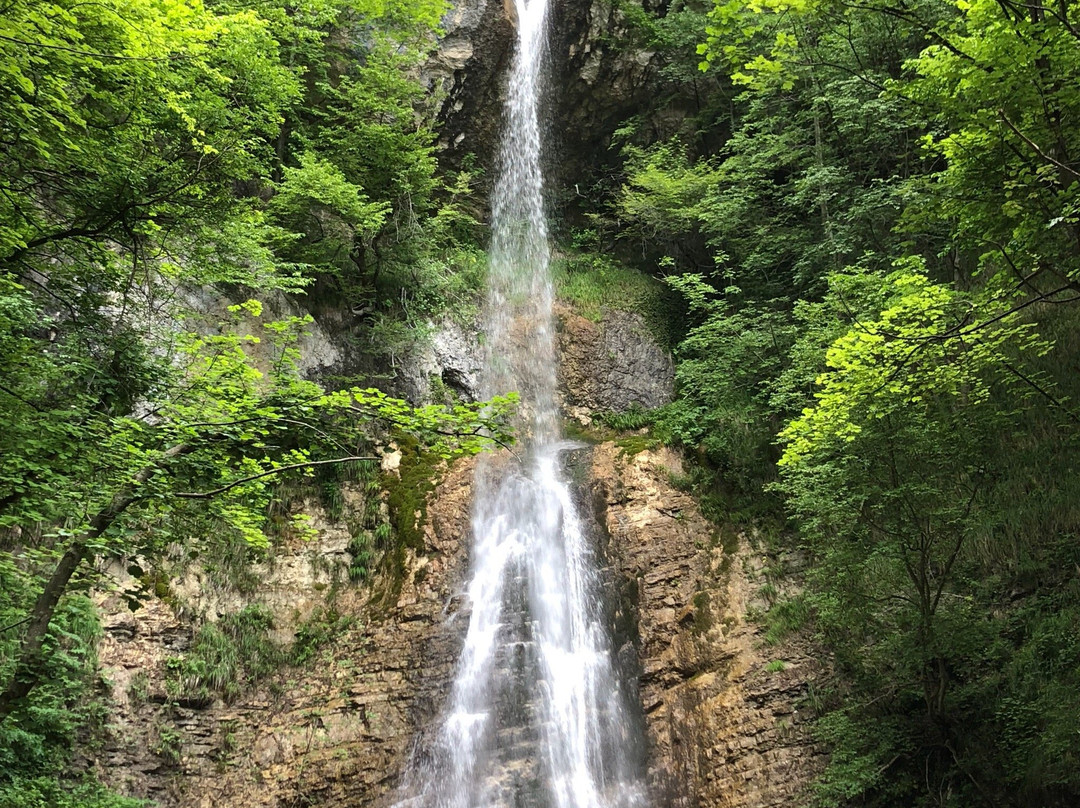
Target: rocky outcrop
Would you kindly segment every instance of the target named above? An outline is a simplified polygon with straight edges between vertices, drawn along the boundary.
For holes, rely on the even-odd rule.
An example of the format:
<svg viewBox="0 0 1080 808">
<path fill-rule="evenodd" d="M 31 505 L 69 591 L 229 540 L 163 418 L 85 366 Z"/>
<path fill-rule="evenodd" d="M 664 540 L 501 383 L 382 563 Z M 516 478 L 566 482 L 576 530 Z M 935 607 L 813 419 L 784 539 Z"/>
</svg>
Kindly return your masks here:
<svg viewBox="0 0 1080 808">
<path fill-rule="evenodd" d="M 467 328 L 452 320 L 446 320 L 438 324 L 433 324 L 431 332 L 421 347 L 399 367 L 399 381 L 407 398 L 415 402 L 442 402 L 447 398 L 470 402 L 479 401 L 483 355 L 479 326 Z"/>
<path fill-rule="evenodd" d="M 619 4 L 601 0 L 552 0 L 550 48 L 551 92 L 545 100 L 545 119 L 550 120 L 548 162 L 556 177 L 551 187 L 570 187 L 605 155 L 612 132 L 646 102 L 655 89 L 654 55 L 638 42 L 632 24 Z M 457 0 L 442 22 L 444 33 L 422 73 L 428 89 L 444 98 L 439 112 L 441 160 L 445 166 L 457 169 L 469 164 L 493 166 L 501 128 L 505 78 L 514 47 L 513 0 Z"/>
<path fill-rule="evenodd" d="M 596 506 L 607 531 L 607 550 L 621 576 L 637 622 L 638 650 L 642 670 L 640 688 L 648 735 L 649 782 L 655 805 L 720 808 L 758 808 L 805 805 L 805 788 L 824 763 L 824 750 L 809 737 L 805 705 L 809 684 L 821 672 L 820 662 L 795 644 L 764 646 L 760 628 L 747 619 L 749 609 L 766 605 L 759 598 L 761 564 L 742 535 L 726 537 L 702 517 L 692 497 L 674 488 L 669 478 L 682 470 L 680 458 L 669 450 L 645 451 L 630 455 L 611 443 L 598 446 L 593 454 L 592 485 Z"/>
<path fill-rule="evenodd" d="M 232 808 L 305 805 L 372 806 L 385 801 L 415 736 L 440 707 L 457 656 L 466 619 L 454 619 L 458 577 L 463 571 L 473 462 L 457 463 L 434 491 L 424 532 L 424 552 L 408 552 L 367 587 L 341 586 L 329 604 L 335 615 L 323 628 L 334 633 L 302 666 L 286 668 L 266 681 L 257 691 L 232 702 L 192 703 L 177 699 L 166 690 L 165 677 L 170 659 L 188 649 L 193 634 L 191 621 L 178 618 L 174 606 L 155 599 L 133 615 L 109 597 L 102 604 L 107 616 L 99 653 L 105 679 L 111 683 L 114 705 L 111 738 L 85 762 L 99 770 L 103 779 L 127 794 L 155 799 L 162 806 Z M 286 581 L 269 579 L 248 600 L 260 603 L 267 588 L 289 623 Z M 293 577 L 292 602 L 299 608 L 314 590 Z M 319 555 L 319 541 L 302 552 Z"/>
<path fill-rule="evenodd" d="M 457 169 L 462 168 L 469 154 L 476 165 L 493 166 L 493 157 L 501 127 L 505 81 L 513 46 L 512 0 L 458 0 L 442 20 L 443 35 L 423 71 L 422 77 L 432 94 L 443 99 L 439 114 L 440 130 L 439 145 L 444 165 Z"/>
<path fill-rule="evenodd" d="M 605 0 L 582 2 L 575 0 L 553 0 L 551 60 L 553 95 L 549 105 L 552 124 L 550 149 L 555 187 L 575 189 L 575 184 L 609 162 L 613 155 L 609 151 L 612 134 L 630 118 L 649 106 L 657 90 L 656 55 L 645 47 L 643 31 L 636 30 L 622 3 Z M 668 3 L 638 0 L 637 4 L 650 12 L 663 13 Z M 578 187 L 575 193 L 583 193 L 585 189 Z"/>
<path fill-rule="evenodd" d="M 570 306 L 560 303 L 556 308 L 556 346 L 559 358 L 559 390 L 565 412 L 587 424 L 592 413 L 656 408 L 671 401 L 674 393 L 674 366 L 671 356 L 652 335 L 644 318 L 639 313 L 607 309 L 597 323 L 583 316 Z M 422 345 L 399 364 L 396 385 L 407 399 L 414 402 L 479 401 L 483 358 L 482 334 L 478 325 L 469 328 L 450 319 L 432 325 Z"/>
<path fill-rule="evenodd" d="M 559 385 L 566 409 L 572 415 L 587 420 L 590 412 L 606 411 L 623 412 L 634 408 L 651 409 L 670 402 L 674 392 L 674 369 L 670 354 L 656 343 L 640 314 L 608 309 L 599 322 L 592 322 L 564 305 L 557 309 L 557 338 L 559 353 Z"/>
</svg>

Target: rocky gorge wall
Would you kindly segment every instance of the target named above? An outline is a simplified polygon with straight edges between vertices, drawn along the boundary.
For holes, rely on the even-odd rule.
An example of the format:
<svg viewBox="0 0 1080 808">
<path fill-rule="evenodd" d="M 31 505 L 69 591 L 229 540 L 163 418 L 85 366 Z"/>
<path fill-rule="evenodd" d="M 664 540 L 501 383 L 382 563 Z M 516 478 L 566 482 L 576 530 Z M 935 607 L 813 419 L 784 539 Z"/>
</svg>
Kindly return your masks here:
<svg viewBox="0 0 1080 808">
<path fill-rule="evenodd" d="M 224 581 L 204 563 L 176 563 L 141 609 L 131 613 L 122 592 L 136 584 L 122 568 L 111 570 L 117 585 L 97 598 L 105 620 L 99 654 L 111 707 L 106 734 L 85 747 L 83 763 L 124 794 L 152 799 L 164 808 L 291 808 L 297 806 L 389 808 L 417 736 L 431 728 L 443 705 L 469 616 L 461 593 L 467 564 L 473 460 L 440 471 L 438 483 L 418 510 L 419 540 L 396 555 L 373 561 L 374 578 L 361 584 L 349 581 L 350 547 L 372 492 L 346 482 L 337 514 L 312 495 L 295 505 L 310 518 L 311 538 L 286 534 L 264 559 L 248 569 L 244 588 Z M 819 666 L 810 653 L 795 646 L 763 646 L 760 628 L 746 617 L 762 603 L 763 565 L 747 536 L 705 521 L 692 497 L 675 486 L 682 460 L 643 437 L 593 432 L 597 444 L 576 461 L 581 500 L 590 506 L 615 600 L 625 669 L 637 669 L 648 747 L 648 779 L 655 807 L 759 808 L 802 805 L 801 792 L 825 759 L 808 735 L 802 703 Z M 610 132 L 640 104 L 655 81 L 653 55 L 633 44 L 617 2 L 554 0 L 551 60 L 560 97 L 548 99 L 558 170 L 551 185 L 568 188 L 606 147 Z M 448 167 L 491 164 L 501 120 L 503 81 L 513 37 L 513 15 L 503 0 L 461 0 L 444 20 L 445 35 L 423 74 L 431 90 L 442 95 L 441 161 Z M 561 397 L 565 414 L 588 431 L 597 412 L 659 407 L 673 395 L 673 364 L 638 314 L 609 310 L 595 323 L 565 305 L 557 310 Z M 255 604 L 273 617 L 272 639 L 287 647 L 299 636 L 319 635 L 309 652 L 227 701 L 219 694 L 191 698 L 175 690 L 176 668 L 195 643 L 199 627 L 221 621 Z M 477 333 L 449 322 L 434 325 L 429 345 L 399 368 L 399 391 L 417 401 L 432 400 L 436 385 L 463 399 L 476 399 L 481 351 Z M 345 336 L 353 326 L 349 312 L 329 311 L 302 348 L 314 376 L 364 364 Z M 404 478 L 400 451 L 386 446 L 383 473 Z M 206 300 L 211 320 L 219 301 Z"/>
<path fill-rule="evenodd" d="M 727 808 L 804 805 L 806 786 L 825 764 L 825 751 L 809 736 L 805 703 L 810 682 L 822 672 L 818 661 L 795 643 L 765 646 L 762 629 L 747 617 L 753 609 L 767 605 L 761 597 L 763 558 L 751 548 L 747 535 L 706 522 L 693 498 L 671 483 L 684 470 L 681 458 L 669 449 L 628 450 L 608 441 L 593 449 L 590 487 L 599 519 L 606 529 L 606 552 L 627 595 L 636 625 L 637 650 L 641 666 L 640 693 L 647 724 L 649 783 L 656 806 Z"/>
<path fill-rule="evenodd" d="M 570 188 L 605 155 L 613 131 L 637 111 L 655 90 L 654 54 L 635 42 L 629 18 L 614 0 L 553 0 L 551 7 L 550 57 L 552 97 L 545 99 L 551 188 Z M 443 22 L 444 35 L 422 74 L 430 92 L 443 98 L 440 113 L 440 163 L 451 168 L 493 165 L 502 120 L 504 77 L 511 57 L 515 23 L 512 3 L 501 0 L 457 0 Z M 659 9 L 666 4 L 646 0 L 644 6 Z"/>
<path fill-rule="evenodd" d="M 268 559 L 250 570 L 258 582 L 245 593 L 217 584 L 197 566 L 175 571 L 165 592 L 132 614 L 116 591 L 99 596 L 106 630 L 99 652 L 113 707 L 109 732 L 84 760 L 123 793 L 154 799 L 164 808 L 327 805 L 381 808 L 389 806 L 417 735 L 432 726 L 447 694 L 468 613 L 461 594 L 467 563 L 473 460 L 446 469 L 427 501 L 421 545 L 384 564 L 369 583 L 347 581 L 350 515 L 362 510 L 366 493 L 356 484 L 346 484 L 341 515 L 335 520 L 316 499 L 303 501 L 315 539 L 287 538 Z M 619 653 L 637 668 L 648 741 L 648 780 L 656 806 L 742 808 L 801 804 L 799 795 L 825 758 L 807 734 L 803 701 L 819 666 L 805 649 L 761 644 L 761 631 L 746 615 L 761 602 L 762 561 L 744 536 L 705 521 L 692 497 L 675 486 L 683 464 L 674 452 L 652 446 L 646 435 L 602 439 L 577 462 L 581 500 L 591 506 L 627 646 Z M 601 407 L 656 404 L 671 392 L 670 361 L 632 314 L 610 312 L 597 324 L 561 311 L 562 394 L 580 421 Z M 169 691 L 170 664 L 190 649 L 198 624 L 223 618 L 255 602 L 272 612 L 276 638 L 284 643 L 317 624 L 328 634 L 301 664 L 285 666 L 230 702 L 219 697 L 190 700 Z M 393 474 L 401 456 L 389 447 L 383 465 Z M 620 388 L 645 367 L 652 375 Z M 596 347 L 610 343 L 627 348 L 610 354 Z"/>
</svg>

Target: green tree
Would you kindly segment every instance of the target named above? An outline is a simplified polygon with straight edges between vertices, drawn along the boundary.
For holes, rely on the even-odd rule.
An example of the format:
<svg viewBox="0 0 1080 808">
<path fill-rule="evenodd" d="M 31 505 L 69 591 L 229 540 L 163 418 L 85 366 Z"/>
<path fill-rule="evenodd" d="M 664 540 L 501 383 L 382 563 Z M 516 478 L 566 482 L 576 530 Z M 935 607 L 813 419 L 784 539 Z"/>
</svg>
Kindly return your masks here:
<svg viewBox="0 0 1080 808">
<path fill-rule="evenodd" d="M 414 434 L 437 452 L 477 451 L 501 435 L 506 403 L 416 410 L 373 389 L 326 391 L 299 376 L 295 341 L 305 319 L 242 325 L 262 315 L 259 303 L 239 304 L 215 327 L 198 318 L 192 300 L 212 285 L 236 293 L 297 293 L 308 283 L 299 276 L 372 244 L 408 194 L 433 188 L 429 129 L 416 126 L 417 83 L 402 72 L 424 52 L 442 3 L 316 2 L 300 6 L 139 0 L 121 5 L 20 1 L 8 7 L 0 24 L 0 69 L 5 77 L 0 115 L 0 351 L 0 451 L 0 527 L 5 557 L 24 559 L 37 594 L 26 619 L 16 621 L 19 652 L 5 662 L 0 718 L 21 707 L 47 667 L 53 616 L 74 578 L 91 558 L 154 553 L 183 534 L 187 520 L 209 519 L 253 544 L 266 543 L 262 528 L 275 479 L 363 456 L 364 425 L 378 419 Z M 355 125 L 371 137 L 332 151 L 323 129 Z M 317 228 L 332 230 L 331 238 L 313 239 Z"/>
<path fill-rule="evenodd" d="M 849 301 L 851 309 L 881 301 L 880 314 L 855 321 L 829 348 L 813 402 L 779 434 L 784 444 L 779 485 L 815 558 L 810 598 L 817 625 L 862 699 L 888 693 L 889 701 L 875 711 L 844 708 L 821 725 L 836 748 L 833 763 L 818 788 L 824 804 L 839 805 L 861 794 L 882 805 L 898 798 L 927 800 L 915 774 L 921 760 L 930 789 L 968 794 L 968 799 L 985 799 L 984 785 L 969 772 L 970 783 L 963 779 L 963 691 L 996 642 L 993 627 L 980 617 L 970 580 L 978 574 L 977 547 L 993 535 L 1002 512 L 994 506 L 1001 474 L 997 468 L 1002 434 L 1010 429 L 1011 415 L 1002 405 L 1017 380 L 1011 372 L 1021 352 L 1046 352 L 1050 347 L 1012 312 L 1008 300 L 975 299 L 928 280 L 915 262 L 908 262 L 885 279 L 870 301 Z M 843 278 L 836 278 L 833 294 L 843 294 Z"/>
<path fill-rule="evenodd" d="M 935 124 L 925 141 L 927 151 L 943 159 L 944 170 L 927 178 L 928 198 L 937 204 L 909 213 L 911 229 L 922 227 L 929 216 L 951 222 L 957 242 L 974 257 L 965 273 L 992 276 L 985 282 L 1017 290 L 1024 298 L 1041 297 L 1056 301 L 1076 299 L 1080 274 L 1080 208 L 1080 136 L 1074 124 L 1080 114 L 1080 35 L 1075 4 L 1033 5 L 979 2 L 961 4 L 962 15 L 912 63 L 919 75 L 898 90 L 924 108 Z"/>
<path fill-rule="evenodd" d="M 351 389 L 328 393 L 300 377 L 295 367 L 297 329 L 306 323 L 302 320 L 264 323 L 261 336 L 237 332 L 208 336 L 180 333 L 176 338 L 177 353 L 156 370 L 164 375 L 135 412 L 100 412 L 91 401 L 82 412 L 73 412 L 70 404 L 59 411 L 20 393 L 22 406 L 5 411 L 1 526 L 40 547 L 51 549 L 58 557 L 24 625 L 18 664 L 0 699 L 0 720 L 12 713 L 41 677 L 43 651 L 52 617 L 74 574 L 86 560 L 102 556 L 156 556 L 176 535 L 190 504 L 199 503 L 214 520 L 256 546 L 268 542 L 262 529 L 275 480 L 322 465 L 373 459 L 361 454 L 364 422 L 378 419 L 426 439 L 437 452 L 475 452 L 505 437 L 503 422 L 509 401 L 415 409 L 376 390 Z M 254 368 L 244 347 L 270 340 L 269 371 Z M 261 314 L 261 306 L 254 301 L 233 307 L 234 314 Z M 52 358 L 51 372 L 61 375 L 71 371 L 61 356 Z"/>
</svg>

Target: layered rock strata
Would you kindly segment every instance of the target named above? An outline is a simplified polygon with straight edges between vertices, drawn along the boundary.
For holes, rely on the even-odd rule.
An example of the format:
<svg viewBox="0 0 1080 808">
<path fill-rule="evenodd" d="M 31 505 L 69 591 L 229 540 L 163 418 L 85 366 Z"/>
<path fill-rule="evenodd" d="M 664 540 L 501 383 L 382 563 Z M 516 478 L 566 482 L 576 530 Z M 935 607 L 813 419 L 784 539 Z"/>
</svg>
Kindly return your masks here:
<svg viewBox="0 0 1080 808">
<path fill-rule="evenodd" d="M 462 603 L 456 596 L 464 566 L 473 462 L 458 463 L 444 478 L 431 497 L 423 554 L 407 553 L 400 567 L 379 577 L 368 587 L 343 586 L 331 602 L 335 612 L 352 620 L 334 622 L 338 632 L 302 665 L 281 670 L 256 691 L 233 702 L 187 703 L 168 696 L 165 681 L 169 658 L 188 650 L 193 634 L 192 621 L 179 619 L 173 606 L 155 600 L 130 616 L 115 599 L 105 599 L 105 636 L 98 651 L 105 679 L 111 682 L 114 705 L 110 736 L 85 762 L 125 794 L 154 799 L 164 808 L 237 808 L 311 805 L 366 806 L 386 803 L 414 739 L 440 707 L 455 664 L 467 615 L 454 614 Z M 268 590 L 276 602 L 289 585 L 270 574 L 250 600 L 260 602 Z M 300 605 L 313 591 L 294 577 L 293 601 Z M 310 559 L 319 559 L 328 529 L 321 539 L 299 551 Z M 283 625 L 291 621 L 287 609 L 276 614 Z"/>
<path fill-rule="evenodd" d="M 670 477 L 681 472 L 681 459 L 668 449 L 629 454 L 610 442 L 596 447 L 593 456 L 591 485 L 599 517 L 607 531 L 607 551 L 623 583 L 625 598 L 636 620 L 637 648 L 641 666 L 640 692 L 646 719 L 649 750 L 649 783 L 658 807 L 758 808 L 805 805 L 805 788 L 825 763 L 824 751 L 808 734 L 806 699 L 810 682 L 821 672 L 818 662 L 795 644 L 765 646 L 760 627 L 747 620 L 748 609 L 765 606 L 757 594 L 762 584 L 762 563 L 741 535 L 722 541 L 720 529 L 703 519 L 693 498 L 675 488 Z"/>
<path fill-rule="evenodd" d="M 163 682 L 169 658 L 188 650 L 193 626 L 160 600 L 130 616 L 114 601 L 99 654 L 116 703 L 112 738 L 87 761 L 124 793 L 153 798 L 163 806 L 230 808 L 307 805 L 389 807 L 417 735 L 431 728 L 446 698 L 467 618 L 460 595 L 466 561 L 473 463 L 460 463 L 447 474 L 430 499 L 423 552 L 407 554 L 401 569 L 366 588 L 346 587 L 333 599 L 334 609 L 355 619 L 302 666 L 286 669 L 235 703 L 191 703 L 169 699 Z M 619 657 L 623 670 L 637 669 L 647 737 L 648 780 L 656 807 L 760 808 L 803 805 L 805 787 L 824 762 L 823 751 L 808 736 L 804 701 L 819 664 L 798 646 L 767 646 L 746 613 L 760 603 L 761 564 L 742 537 L 723 539 L 717 527 L 703 519 L 693 498 L 672 485 L 671 476 L 681 471 L 680 457 L 667 450 L 629 451 L 604 442 L 578 458 L 582 496 L 591 501 L 618 608 L 616 632 L 628 640 Z M 307 580 L 287 558 L 277 568 L 293 571 L 276 579 L 268 572 L 262 589 L 287 625 L 288 591 L 301 606 L 320 579 Z M 337 552 L 332 525 L 322 524 L 324 546 L 303 550 L 330 558 Z"/>
</svg>

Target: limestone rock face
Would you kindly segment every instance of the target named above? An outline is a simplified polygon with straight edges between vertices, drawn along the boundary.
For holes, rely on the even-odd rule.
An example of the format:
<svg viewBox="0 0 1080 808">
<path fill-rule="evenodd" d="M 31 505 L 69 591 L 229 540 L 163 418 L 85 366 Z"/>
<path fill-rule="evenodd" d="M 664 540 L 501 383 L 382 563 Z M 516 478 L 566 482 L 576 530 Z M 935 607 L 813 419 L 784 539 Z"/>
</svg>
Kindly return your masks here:
<svg viewBox="0 0 1080 808">
<path fill-rule="evenodd" d="M 805 710 L 799 706 L 820 666 L 805 650 L 792 645 L 763 648 L 760 629 L 746 620 L 747 609 L 755 603 L 755 580 L 761 565 L 741 535 L 722 542 L 717 528 L 704 520 L 692 498 L 671 486 L 670 475 L 681 470 L 680 458 L 666 449 L 626 456 L 614 444 L 604 444 L 594 449 L 591 485 L 597 510 L 608 532 L 608 553 L 621 576 L 636 619 L 641 676 L 640 691 L 647 724 L 649 780 L 655 806 L 724 808 L 758 808 L 805 805 L 804 790 L 825 762 L 824 752 L 808 735 Z"/>
<path fill-rule="evenodd" d="M 508 71 L 514 40 L 512 0 L 456 0 L 442 21 L 443 35 L 421 75 L 431 92 L 443 98 L 438 118 L 441 124 L 439 145 L 445 164 L 455 168 L 461 167 L 467 155 L 474 155 L 477 165 L 491 166 L 501 129 L 505 77 Z"/>
<path fill-rule="evenodd" d="M 122 793 L 155 799 L 164 808 L 244 808 L 303 805 L 369 806 L 385 804 L 417 734 L 440 708 L 458 653 L 467 618 L 454 616 L 466 549 L 473 461 L 456 464 L 433 493 L 422 555 L 407 551 L 399 569 L 376 579 L 370 587 L 347 587 L 333 600 L 334 609 L 353 620 L 301 666 L 282 670 L 257 691 L 231 704 L 179 702 L 165 692 L 164 673 L 168 659 L 189 649 L 193 633 L 191 621 L 180 619 L 171 607 L 156 599 L 133 615 L 106 601 L 105 635 L 99 650 L 105 680 L 111 682 L 114 708 L 110 738 L 84 762 Z M 313 594 L 307 579 L 284 576 L 270 590 L 274 602 L 290 590 L 298 607 Z"/>
<path fill-rule="evenodd" d="M 576 410 L 622 412 L 635 407 L 646 409 L 658 407 L 671 401 L 674 388 L 674 370 L 671 357 L 650 335 L 642 317 L 636 313 L 611 310 L 606 312 L 598 324 L 577 314 L 570 308 L 561 306 L 557 309 L 558 325 L 558 346 L 560 354 L 560 389 L 565 403 L 572 412 Z"/>
<path fill-rule="evenodd" d="M 399 370 L 399 380 L 408 399 L 417 402 L 429 402 L 440 397 L 434 387 L 442 386 L 444 392 L 460 400 L 471 402 L 480 400 L 480 379 L 482 371 L 483 355 L 479 327 L 467 328 L 451 320 L 446 320 L 433 326 L 429 339 L 423 349 L 403 362 Z"/>
</svg>

